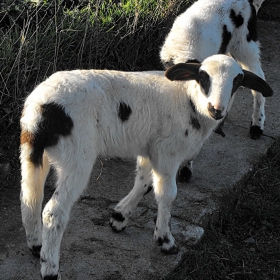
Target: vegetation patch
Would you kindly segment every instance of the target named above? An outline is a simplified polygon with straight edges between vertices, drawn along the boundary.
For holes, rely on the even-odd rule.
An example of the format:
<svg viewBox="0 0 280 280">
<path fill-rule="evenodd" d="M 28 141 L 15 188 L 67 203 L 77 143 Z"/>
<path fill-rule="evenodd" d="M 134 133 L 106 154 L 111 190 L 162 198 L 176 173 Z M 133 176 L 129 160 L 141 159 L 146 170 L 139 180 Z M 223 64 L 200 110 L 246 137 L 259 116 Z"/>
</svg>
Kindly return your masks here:
<svg viewBox="0 0 280 280">
<path fill-rule="evenodd" d="M 0 78 L 0 114 L 2 121 L 0 127 L 9 127 L 20 113 L 22 101 L 31 90 L 39 83 L 54 72 L 61 70 L 83 68 L 131 70 L 144 70 L 161 68 L 159 61 L 159 49 L 176 15 L 192 1 L 164 0 L 160 1 L 136 0 L 110 0 L 106 1 L 98 0 L 76 1 L 57 0 L 43 1 L 23 1 L 11 0 L 0 2 L 0 65 L 1 69 Z"/>
<path fill-rule="evenodd" d="M 280 272 L 280 215 L 280 138 L 275 143 L 254 167 L 244 182 L 238 187 L 239 193 L 234 205 L 229 209 L 223 211 L 220 216 L 218 223 L 208 229 L 201 243 L 193 247 L 189 248 L 188 252 L 184 255 L 182 262 L 165 280 L 196 279 L 202 280 L 215 279 L 238 279 L 246 280 L 265 279 L 269 280 L 274 279 L 278 279 Z"/>
</svg>

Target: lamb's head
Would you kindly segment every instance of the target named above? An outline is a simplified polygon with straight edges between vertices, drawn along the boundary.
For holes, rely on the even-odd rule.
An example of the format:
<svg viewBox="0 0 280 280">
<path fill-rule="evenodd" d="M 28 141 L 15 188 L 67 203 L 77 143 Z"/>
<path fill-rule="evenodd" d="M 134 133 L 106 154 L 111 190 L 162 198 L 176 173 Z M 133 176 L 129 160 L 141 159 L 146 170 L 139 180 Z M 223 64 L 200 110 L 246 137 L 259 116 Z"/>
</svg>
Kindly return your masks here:
<svg viewBox="0 0 280 280">
<path fill-rule="evenodd" d="M 194 80 L 200 85 L 200 91 L 196 92 L 192 87 L 188 87 L 188 93 L 192 98 L 199 111 L 216 120 L 219 120 L 225 117 L 233 101 L 237 89 L 241 86 L 261 92 L 264 97 L 272 96 L 273 92 L 270 86 L 263 79 L 251 72 L 242 69 L 238 63 L 231 57 L 224 55 L 213 55 L 204 60 L 202 63 L 179 63 L 169 68 L 165 73 L 166 77 L 171 80 L 187 81 Z"/>
</svg>

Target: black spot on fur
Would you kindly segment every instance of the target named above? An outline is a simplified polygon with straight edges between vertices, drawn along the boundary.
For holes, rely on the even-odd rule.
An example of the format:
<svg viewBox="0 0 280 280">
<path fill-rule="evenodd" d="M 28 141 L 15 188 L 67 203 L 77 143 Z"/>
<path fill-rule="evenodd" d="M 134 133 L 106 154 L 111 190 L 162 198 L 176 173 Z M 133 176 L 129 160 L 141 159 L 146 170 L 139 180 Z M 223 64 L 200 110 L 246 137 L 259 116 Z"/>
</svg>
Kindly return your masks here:
<svg viewBox="0 0 280 280">
<path fill-rule="evenodd" d="M 187 128 L 185 131 L 185 136 L 188 136 L 188 132 L 189 133 Z"/>
<path fill-rule="evenodd" d="M 193 117 L 191 117 L 191 119 L 190 123 L 194 129 L 199 130 L 200 128 L 201 127 L 199 122 L 197 118 Z"/>
<path fill-rule="evenodd" d="M 170 242 L 169 238 L 165 235 L 162 239 L 160 236 L 157 240 L 159 246 L 162 246 L 164 242 L 165 243 L 169 243 Z"/>
<path fill-rule="evenodd" d="M 239 28 L 242 24 L 243 26 L 244 20 L 244 19 L 241 14 L 237 15 L 236 14 L 234 10 L 232 8 L 230 12 L 230 17 L 232 21 L 236 28 Z"/>
<path fill-rule="evenodd" d="M 257 25 L 257 16 L 255 8 L 251 2 L 250 4 L 251 10 L 251 14 L 250 18 L 248 22 L 247 29 L 248 27 L 247 41 L 250 42 L 251 40 L 256 41 L 258 40 Z"/>
<path fill-rule="evenodd" d="M 125 219 L 121 213 L 116 211 L 114 211 L 112 215 L 112 218 L 118 221 L 123 222 Z"/>
<path fill-rule="evenodd" d="M 147 190 L 144 194 L 144 196 L 150 192 L 153 188 L 152 186 L 149 186 Z"/>
<path fill-rule="evenodd" d="M 182 166 L 184 167 L 180 168 L 177 174 L 177 179 L 180 183 L 184 183 L 185 182 L 189 183 L 192 176 L 192 171 L 186 166 Z"/>
<path fill-rule="evenodd" d="M 130 115 L 131 115 L 132 111 L 129 105 L 126 104 L 122 102 L 120 102 L 118 113 L 119 118 L 123 121 L 123 122 L 128 120 Z"/>
<path fill-rule="evenodd" d="M 227 27 L 225 24 L 223 27 L 222 40 L 222 42 L 218 53 L 221 54 L 225 54 L 229 43 L 231 39 L 232 36 L 231 31 L 230 33 L 227 29 Z"/>
<path fill-rule="evenodd" d="M 42 112 L 42 117 L 38 124 L 38 128 L 34 135 L 32 146 L 33 148 L 30 159 L 33 164 L 37 166 L 42 164 L 42 156 L 45 148 L 56 145 L 58 141 L 61 136 L 65 137 L 70 135 L 73 127 L 73 122 L 71 118 L 65 112 L 62 106 L 53 102 L 51 103 L 45 104 L 41 106 Z"/>
<path fill-rule="evenodd" d="M 196 109 L 195 105 L 191 99 L 190 100 L 190 105 L 194 113 L 196 113 Z"/>
<path fill-rule="evenodd" d="M 38 246 L 32 246 L 32 249 L 30 249 L 32 253 L 35 257 L 40 258 L 40 254 L 41 248 L 43 246 L 39 245 L 36 245 Z"/>
</svg>

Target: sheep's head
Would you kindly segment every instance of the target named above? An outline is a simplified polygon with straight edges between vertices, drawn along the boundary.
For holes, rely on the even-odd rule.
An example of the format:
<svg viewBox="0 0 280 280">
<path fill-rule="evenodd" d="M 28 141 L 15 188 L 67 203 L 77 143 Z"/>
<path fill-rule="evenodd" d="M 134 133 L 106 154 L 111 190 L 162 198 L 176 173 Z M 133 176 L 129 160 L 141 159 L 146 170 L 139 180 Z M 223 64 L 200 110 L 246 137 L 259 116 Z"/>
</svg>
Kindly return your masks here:
<svg viewBox="0 0 280 280">
<path fill-rule="evenodd" d="M 172 81 L 175 80 L 183 81 L 194 80 L 200 85 L 201 90 L 201 94 L 195 98 L 198 103 L 199 101 L 199 107 L 203 107 L 202 111 L 208 113 L 208 115 L 216 120 L 219 120 L 226 116 L 227 112 L 229 109 L 233 100 L 236 90 L 241 86 L 255 90 L 262 93 L 264 97 L 270 97 L 273 93 L 271 87 L 263 79 L 251 72 L 242 69 L 238 63 L 231 57 L 224 55 L 214 55 L 204 60 L 202 63 L 180 63 L 171 67 L 165 72 L 165 76 Z"/>
</svg>

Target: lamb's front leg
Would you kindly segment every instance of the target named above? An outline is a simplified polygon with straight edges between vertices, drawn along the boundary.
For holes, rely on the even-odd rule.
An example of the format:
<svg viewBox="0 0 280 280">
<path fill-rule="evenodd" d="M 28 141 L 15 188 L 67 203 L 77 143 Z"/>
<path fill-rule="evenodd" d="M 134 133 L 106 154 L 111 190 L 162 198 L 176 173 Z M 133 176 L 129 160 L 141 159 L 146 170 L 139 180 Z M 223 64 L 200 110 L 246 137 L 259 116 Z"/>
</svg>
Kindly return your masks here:
<svg viewBox="0 0 280 280">
<path fill-rule="evenodd" d="M 173 176 L 164 176 L 154 171 L 154 180 L 153 180 L 155 196 L 158 206 L 158 213 L 154 235 L 155 239 L 160 246 L 162 251 L 167 254 L 174 254 L 178 253 L 178 248 L 176 244 L 175 245 L 175 240 L 171 232 L 171 209 L 177 193 L 177 189 L 175 175 L 175 171 Z"/>
<path fill-rule="evenodd" d="M 118 232 L 122 230 L 127 226 L 128 220 L 131 215 L 145 194 L 152 190 L 152 186 L 151 167 L 150 161 L 148 158 L 140 157 L 140 155 L 137 159 L 137 174 L 135 180 L 134 186 L 130 193 L 119 202 L 115 208 L 110 221 L 110 225 L 114 231 Z"/>
</svg>

